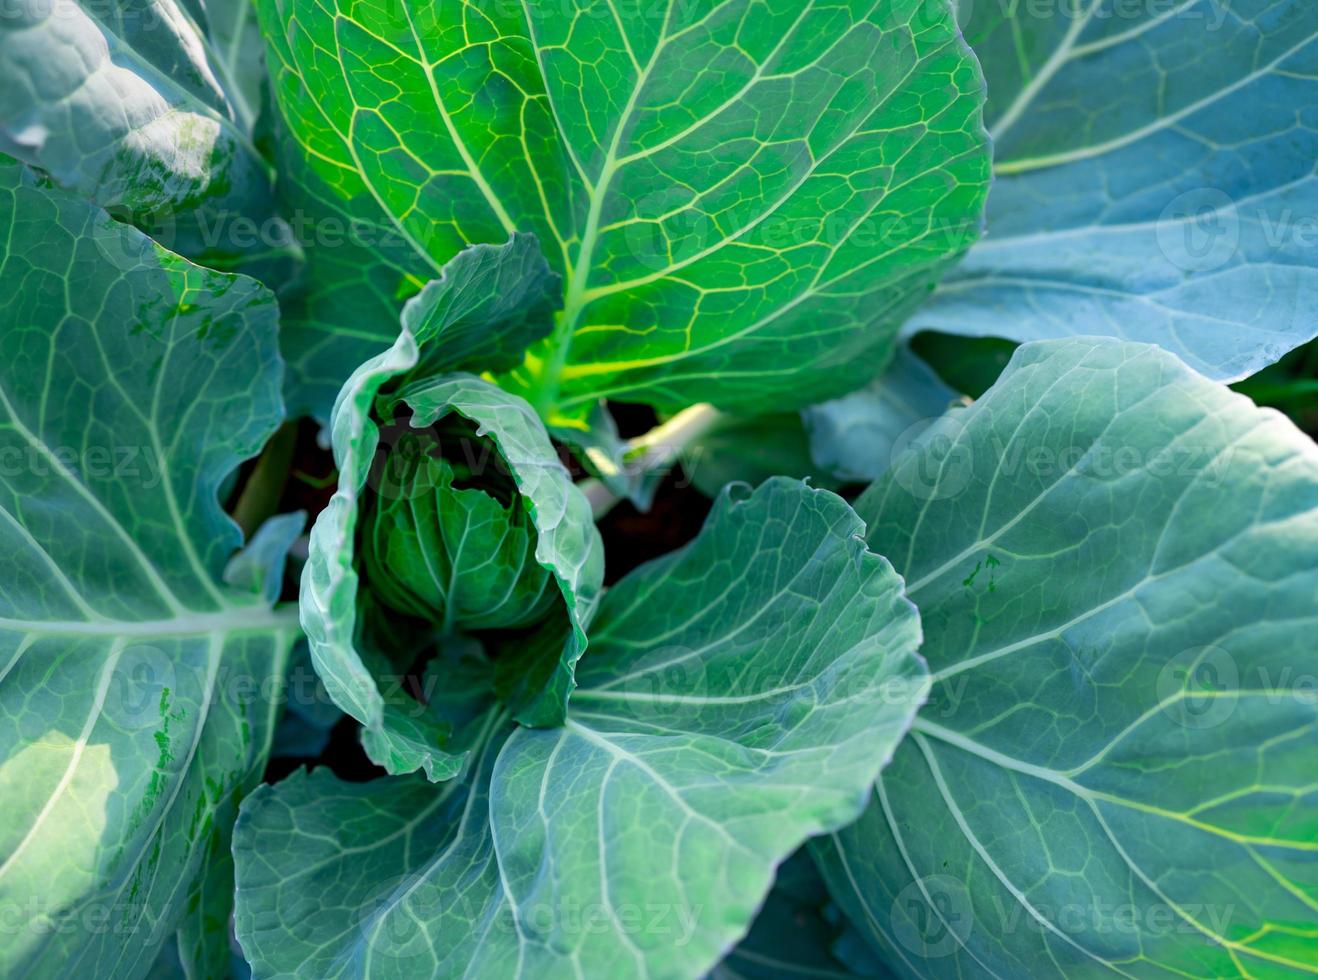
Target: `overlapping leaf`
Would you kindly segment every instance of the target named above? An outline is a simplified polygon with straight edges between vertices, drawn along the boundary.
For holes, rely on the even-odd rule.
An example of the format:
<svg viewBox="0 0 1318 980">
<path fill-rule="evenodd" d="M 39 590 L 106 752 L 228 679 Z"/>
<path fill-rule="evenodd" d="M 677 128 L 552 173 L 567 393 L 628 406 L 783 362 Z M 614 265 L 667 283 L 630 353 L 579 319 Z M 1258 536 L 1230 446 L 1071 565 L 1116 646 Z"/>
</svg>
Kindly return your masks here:
<svg viewBox="0 0 1318 980">
<path fill-rule="evenodd" d="M 0 149 L 52 175 L 61 185 L 150 229 L 159 240 L 192 254 L 239 254 L 230 222 L 239 214 L 254 220 L 253 229 L 271 219 L 270 177 L 250 137 L 253 118 L 224 69 L 227 63 L 215 56 L 204 29 L 193 18 L 194 7 L 171 0 L 91 2 L 53 0 L 15 4 L 0 21 Z"/>
<path fill-rule="evenodd" d="M 424 429 L 453 412 L 478 425 L 478 435 L 493 439 L 529 511 L 536 532 L 535 561 L 551 571 L 561 593 L 564 618 L 546 626 L 543 640 L 530 641 L 525 651 L 511 651 L 501 661 L 500 686 L 516 719 L 526 725 L 553 725 L 562 722 L 574 683 L 574 667 L 586 648 L 586 626 L 600 597 L 604 571 L 604 548 L 585 494 L 573 483 L 535 412 L 526 401 L 472 375 L 452 374 L 406 386 L 391 403 L 394 408 L 405 405 L 412 411 L 411 426 Z"/>
<path fill-rule="evenodd" d="M 0 972 L 11 976 L 132 975 L 144 972 L 173 929 L 184 927 L 183 954 L 197 971 L 214 971 L 229 904 L 228 834 L 238 800 L 261 776 L 289 646 L 297 632 L 295 614 L 272 610 L 249 558 L 234 575 L 252 586 L 241 591 L 223 585 L 222 571 L 242 536 L 216 503 L 221 480 L 271 434 L 281 417 L 274 298 L 251 280 L 195 267 L 11 161 L 0 162 L 0 235 L 8 244 L 0 273 L 0 541 L 6 560 L 0 599 L 0 907 L 19 911 L 0 937 Z M 262 549 L 268 564 L 282 563 L 280 549 Z"/>
<path fill-rule="evenodd" d="M 289 415 L 310 415 L 327 423 L 341 387 L 354 368 L 387 349 L 396 340 L 400 314 L 406 300 L 419 292 L 438 271 L 418 257 L 368 195 L 341 188 L 334 174 L 317 177 L 283 126 L 277 126 L 275 135 L 279 165 L 279 199 L 307 256 L 299 277 L 281 288 L 281 350 L 288 364 L 286 386 Z M 272 63 L 272 77 L 276 86 L 285 74 Z M 308 104 L 310 96 L 298 93 L 299 104 Z"/>
<path fill-rule="evenodd" d="M 264 60 L 264 46 L 253 0 L 200 0 L 212 61 L 216 64 L 216 76 L 223 80 L 224 90 L 238 120 L 246 122 L 248 132 L 252 130 L 264 100 L 267 75 Z"/>
<path fill-rule="evenodd" d="M 394 231 L 434 273 L 465 244 L 502 241 L 515 230 L 535 232 L 565 281 L 564 307 L 555 331 L 512 379 L 545 416 L 581 414 L 606 394 L 676 409 L 701 400 L 756 411 L 789 408 L 838 393 L 871 377 L 889 357 L 897 324 L 976 234 L 989 165 L 979 118 L 983 84 L 945 4 L 916 0 L 832 5 L 796 0 L 673 3 L 660 10 L 586 0 L 560 7 L 409 0 L 400 4 L 327 5 L 304 0 L 263 0 L 260 6 L 280 107 L 314 177 Z"/>
<path fill-rule="evenodd" d="M 956 400 L 956 393 L 940 380 L 936 373 L 906 347 L 901 347 L 886 371 L 862 389 L 837 399 L 804 409 L 801 413 L 814 463 L 840 480 L 866 482 L 879 478 L 922 428 L 937 418 Z"/>
<path fill-rule="evenodd" d="M 1312 696 L 1318 599 L 1318 450 L 1284 418 L 1200 377 L 1167 353 L 1145 345 L 1083 338 L 1023 345 L 999 383 L 973 406 L 941 419 L 858 503 L 871 547 L 893 557 L 921 611 L 934 687 L 905 742 L 879 780 L 877 798 L 861 821 L 820 848 L 832 892 L 894 970 L 910 976 L 1282 976 L 1312 972 L 1318 917 L 1314 891 L 1313 773 L 1318 769 L 1318 705 Z"/>
<path fill-rule="evenodd" d="M 1054 5 L 962 3 L 966 31 L 990 83 L 986 117 L 996 148 L 996 180 L 989 204 L 989 232 L 912 324 L 976 336 L 1004 336 L 1018 341 L 1091 333 L 1157 343 L 1213 379 L 1237 381 L 1318 334 L 1318 277 L 1313 217 L 1318 211 L 1318 127 L 1308 110 L 1318 92 L 1318 8 L 1308 0 L 1210 0 L 1134 5 L 1117 0 L 1078 0 Z"/>
<path fill-rule="evenodd" d="M 836 923 L 826 912 L 830 900 L 824 884 L 804 847 L 778 868 L 773 889 L 744 940 L 709 975 L 709 980 L 791 980 L 796 977 L 817 980 L 843 980 L 854 977 L 879 977 L 882 968 L 864 946 L 857 947 L 843 930 L 846 922 Z M 865 954 L 863 962 L 852 967 L 842 962 L 834 952 L 841 943 L 848 952 L 858 948 Z"/>
<path fill-rule="evenodd" d="M 811 459 L 811 444 L 799 413 L 774 413 L 755 417 L 721 415 L 711 427 L 682 450 L 678 457 L 681 472 L 704 494 L 714 498 L 730 482 L 740 482 L 755 486 L 776 475 L 807 479 L 815 486 L 835 490 L 841 484 Z"/>
<path fill-rule="evenodd" d="M 365 726 L 364 742 L 373 758 L 391 771 L 408 772 L 430 758 L 448 776 L 454 762 L 440 746 L 445 734 L 425 713 L 406 721 L 390 711 L 360 647 L 360 596 L 355 537 L 373 466 L 378 477 L 392 447 L 380 445 L 380 426 L 373 412 L 383 386 L 411 377 L 404 399 L 391 396 L 383 407 L 391 414 L 410 407 L 413 425 L 423 428 L 453 411 L 476 422 L 497 445 L 528 506 L 537 531 L 536 560 L 553 572 L 562 594 L 567 619 L 549 654 L 521 675 L 516 713 L 525 720 L 548 724 L 561 717 L 571 685 L 572 668 L 586 644 L 582 625 L 598 594 L 603 574 L 602 546 L 587 503 L 558 458 L 540 421 L 522 400 L 468 374 L 425 378 L 421 367 L 444 363 L 446 356 L 465 363 L 473 344 L 515 349 L 547 319 L 553 304 L 545 302 L 548 274 L 522 280 L 512 274 L 542 268 L 532 240 L 518 236 L 497 249 L 482 245 L 460 253 L 421 297 L 410 318 L 422 333 L 426 354 L 405 328 L 390 349 L 363 364 L 343 387 L 332 416 L 332 443 L 340 474 L 338 490 L 315 524 L 302 583 L 302 614 L 316 668 L 335 702 Z M 517 309 L 508 301 L 515 296 L 526 302 Z"/>
<path fill-rule="evenodd" d="M 561 303 L 560 280 L 549 268 L 534 235 L 514 234 L 504 246 L 477 245 L 465 250 L 445 266 L 443 272 L 406 303 L 402 313 L 402 326 L 416 338 L 423 354 L 414 373 L 422 377 L 460 370 L 506 371 L 520 363 L 527 348 L 550 332 L 553 315 Z"/>
<path fill-rule="evenodd" d="M 474 760 L 467 778 L 436 787 L 416 777 L 346 785 L 321 770 L 257 792 L 240 818 L 238 935 L 258 974 L 316 977 L 419 977 L 700 976 L 745 932 L 772 882 L 775 867 L 807 837 L 848 823 L 863 808 L 870 782 L 926 694 L 917 618 L 889 564 L 864 550 L 855 514 L 838 497 L 778 478 L 742 501 L 724 493 L 702 534 L 689 547 L 636 571 L 606 593 L 564 728 L 513 728 L 499 709 L 464 727 Z"/>
</svg>

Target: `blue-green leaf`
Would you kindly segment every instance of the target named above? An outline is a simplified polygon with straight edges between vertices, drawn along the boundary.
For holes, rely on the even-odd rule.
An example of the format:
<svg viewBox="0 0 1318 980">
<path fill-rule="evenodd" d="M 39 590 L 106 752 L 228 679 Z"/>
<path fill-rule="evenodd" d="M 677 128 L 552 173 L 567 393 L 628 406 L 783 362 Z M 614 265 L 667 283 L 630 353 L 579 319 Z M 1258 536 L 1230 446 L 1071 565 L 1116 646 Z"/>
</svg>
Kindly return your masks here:
<svg viewBox="0 0 1318 980">
<path fill-rule="evenodd" d="M 942 415 L 957 398 L 956 393 L 939 379 L 930 367 L 903 346 L 885 372 L 866 387 L 837 399 L 804 409 L 801 413 L 814 463 L 837 479 L 849 482 L 868 482 L 878 478 L 923 428 Z"/>
<path fill-rule="evenodd" d="M 724 493 L 700 536 L 689 547 L 633 572 L 606 594 L 592 628 L 592 649 L 582 662 L 566 725 L 552 730 L 515 727 L 497 710 L 467 725 L 473 762 L 467 777 L 437 787 L 415 777 L 352 786 L 320 771 L 260 790 L 244 807 L 238 830 L 238 935 L 258 975 L 301 977 L 439 977 L 702 976 L 744 932 L 773 882 L 775 868 L 807 837 L 844 826 L 863 809 L 873 780 L 927 692 L 917 617 L 889 564 L 864 549 L 855 512 L 830 493 L 778 478 L 741 500 Z"/>
<path fill-rule="evenodd" d="M 861 820 L 819 848 L 834 895 L 895 972 L 913 976 L 1283 976 L 1312 971 L 1318 912 L 1314 891 L 1314 774 L 1318 769 L 1318 701 L 1313 696 L 1318 598 L 1318 449 L 1284 417 L 1206 380 L 1157 347 L 1082 337 L 1023 345 L 996 386 L 971 407 L 945 415 L 858 502 L 872 548 L 893 557 L 921 611 L 934 688 L 907 738 L 879 780 L 877 798 Z"/>
<path fill-rule="evenodd" d="M 228 585 L 263 597 L 267 603 L 274 604 L 278 599 L 283 585 L 285 560 L 293 543 L 303 533 L 307 518 L 305 511 L 273 516 L 258 529 L 245 549 L 230 561 L 224 572 L 224 580 Z"/>
<path fill-rule="evenodd" d="M 379 429 L 370 412 L 380 388 L 415 365 L 419 354 L 413 337 L 404 331 L 391 348 L 361 365 L 342 387 L 331 420 L 331 442 L 339 474 L 338 489 L 313 525 L 301 581 L 300 600 L 301 617 L 315 668 L 333 702 L 369 729 L 380 729 L 384 722 L 384 698 L 356 646 L 358 627 L 358 577 L 355 558 L 355 543 L 361 502 L 379 440 Z"/>
<path fill-rule="evenodd" d="M 397 338 L 399 318 L 406 300 L 419 292 L 438 271 L 419 260 L 408 244 L 376 209 L 370 197 L 354 196 L 319 176 L 308 165 L 282 125 L 276 127 L 275 140 L 279 170 L 279 199 L 304 249 L 306 261 L 299 276 L 281 288 L 281 351 L 288 364 L 286 399 L 290 416 L 310 415 L 327 424 L 338 394 L 355 368 L 390 347 Z M 275 61 L 270 68 L 275 86 L 288 77 Z M 297 104 L 307 105 L 309 98 L 298 85 Z"/>
<path fill-rule="evenodd" d="M 252 280 L 196 267 L 12 161 L 0 162 L 0 238 L 9 244 L 0 269 L 0 540 L 5 562 L 0 605 L 0 908 L 22 911 L 0 934 L 0 972 L 7 976 L 137 975 L 145 972 L 170 934 L 182 926 L 189 962 L 213 957 L 215 923 L 228 922 L 228 835 L 240 797 L 260 779 L 268 749 L 289 648 L 298 631 L 294 610 L 273 610 L 259 584 L 284 561 L 281 549 L 262 547 L 264 572 L 247 556 L 229 567 L 249 570 L 243 590 L 226 586 L 223 571 L 242 536 L 215 499 L 222 480 L 269 437 L 281 419 L 274 297 Z"/>
<path fill-rule="evenodd" d="M 178 0 L 52 0 L 40 3 L 17 3 L 0 20 L 0 150 L 48 173 L 63 187 L 148 229 L 157 240 L 193 255 L 233 256 L 244 251 L 233 236 L 235 218 L 251 220 L 250 232 L 273 219 L 269 168 L 251 142 L 252 115 L 196 18 L 198 8 Z M 282 235 L 284 228 L 275 220 L 270 226 Z"/>
<path fill-rule="evenodd" d="M 913 327 L 1023 341 L 1079 335 L 1100 335 L 1159 344 L 1210 378 L 1229 381 L 1246 377 L 1318 334 L 1318 243 L 1313 216 L 1318 210 L 1318 126 L 1307 109 L 1318 96 L 1318 7 L 1309 0 L 1202 0 L 1134 5 L 1115 0 L 1041 4 L 962 3 L 965 32 L 981 60 L 990 87 L 986 118 L 996 148 L 996 181 L 989 201 L 988 234 L 912 322 Z"/>
</svg>

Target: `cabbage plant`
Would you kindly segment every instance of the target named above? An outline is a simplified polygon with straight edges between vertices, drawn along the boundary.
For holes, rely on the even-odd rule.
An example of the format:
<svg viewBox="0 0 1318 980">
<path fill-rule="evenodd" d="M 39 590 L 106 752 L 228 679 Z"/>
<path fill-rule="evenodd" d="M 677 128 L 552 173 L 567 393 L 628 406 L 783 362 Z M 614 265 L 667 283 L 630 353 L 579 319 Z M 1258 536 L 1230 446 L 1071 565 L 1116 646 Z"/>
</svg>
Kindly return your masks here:
<svg viewBox="0 0 1318 980">
<path fill-rule="evenodd" d="M 98 0 L 23 0 L 0 15 L 0 976 L 308 978 L 1276 977 L 1318 974 L 1318 447 L 1318 175 L 1318 9 L 1308 0 Z"/>
</svg>

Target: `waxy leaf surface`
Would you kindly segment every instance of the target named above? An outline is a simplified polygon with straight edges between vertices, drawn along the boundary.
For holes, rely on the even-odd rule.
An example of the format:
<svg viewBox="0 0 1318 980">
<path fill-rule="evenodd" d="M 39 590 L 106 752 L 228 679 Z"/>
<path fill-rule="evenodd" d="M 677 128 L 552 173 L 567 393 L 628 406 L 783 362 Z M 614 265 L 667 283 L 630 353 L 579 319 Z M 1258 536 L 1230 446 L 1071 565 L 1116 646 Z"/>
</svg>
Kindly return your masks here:
<svg viewBox="0 0 1318 980">
<path fill-rule="evenodd" d="M 227 960 L 225 934 L 232 889 L 228 843 L 238 801 L 263 772 L 289 648 L 297 633 L 296 613 L 272 608 L 263 584 L 282 566 L 284 546 L 256 548 L 268 572 L 257 575 L 252 555 L 236 562 L 230 588 L 222 575 L 242 536 L 215 499 L 223 477 L 259 449 L 281 419 L 274 297 L 252 280 L 196 267 L 12 161 L 0 162 L 0 236 L 10 244 L 0 269 L 0 517 L 0 548 L 5 556 L 0 609 L 0 907 L 21 912 L 0 935 L 0 972 L 7 976 L 139 975 L 174 930 L 181 929 L 180 955 L 200 974 Z"/>
<path fill-rule="evenodd" d="M 551 730 L 514 727 L 499 708 L 462 728 L 472 762 L 466 776 L 437 787 L 415 777 L 346 785 L 322 769 L 261 790 L 246 805 L 238 828 L 238 936 L 258 973 L 303 977 L 443 977 L 702 976 L 744 933 L 772 884 L 775 868 L 808 837 L 846 825 L 864 808 L 872 781 L 926 694 L 918 618 L 888 563 L 863 549 L 858 518 L 838 496 L 777 478 L 742 500 L 723 493 L 702 533 L 689 547 L 634 571 L 604 595 L 565 725 Z"/>
<path fill-rule="evenodd" d="M 1318 7 L 1308 0 L 1186 0 L 1132 5 L 1121 0 L 1080 0 L 1048 4 L 961 3 L 965 33 L 983 64 L 990 94 L 985 117 L 995 145 L 995 181 L 988 208 L 988 233 L 912 322 L 913 327 L 1020 341 L 1095 334 L 1159 344 L 1208 377 L 1230 382 L 1254 373 L 1318 334 L 1318 241 L 1313 224 L 1318 208 L 1318 122 L 1311 108 L 1318 97 Z"/>
<path fill-rule="evenodd" d="M 870 547 L 892 557 L 920 609 L 933 685 L 928 703 L 877 784 L 877 797 L 863 818 L 819 847 L 832 893 L 894 971 L 903 976 L 1284 976 L 1312 971 L 1315 930 L 1313 780 L 1318 763 L 1318 705 L 1312 695 L 1318 598 L 1318 449 L 1286 419 L 1201 377 L 1155 346 L 1080 337 L 1023 345 L 996 386 L 969 408 L 950 413 L 928 430 L 858 502 Z"/>
</svg>

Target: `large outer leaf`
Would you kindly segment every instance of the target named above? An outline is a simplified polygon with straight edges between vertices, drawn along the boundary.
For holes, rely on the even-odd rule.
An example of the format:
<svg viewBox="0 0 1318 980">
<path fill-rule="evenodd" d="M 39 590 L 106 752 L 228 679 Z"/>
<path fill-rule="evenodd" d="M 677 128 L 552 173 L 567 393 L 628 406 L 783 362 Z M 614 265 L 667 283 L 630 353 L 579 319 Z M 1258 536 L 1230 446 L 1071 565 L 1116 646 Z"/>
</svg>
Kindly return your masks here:
<svg viewBox="0 0 1318 980">
<path fill-rule="evenodd" d="M 250 121 L 236 116 L 202 32 L 185 5 L 172 0 L 112 0 L 94 3 L 79 0 L 13 4 L 0 19 L 0 149 L 48 172 L 60 183 L 102 206 L 124 209 L 137 220 L 155 218 L 159 235 L 172 232 L 158 224 L 174 211 L 199 207 L 209 199 L 224 198 L 230 208 L 267 206 L 268 177 L 246 131 Z"/>
<path fill-rule="evenodd" d="M 270 610 L 264 596 L 222 586 L 221 572 L 242 536 L 215 501 L 220 481 L 272 433 L 281 416 L 274 298 L 251 280 L 197 268 L 66 193 L 42 184 L 20 165 L 0 162 L 0 235 L 8 244 L 0 273 L 0 543 L 6 562 L 0 592 L 0 906 L 11 911 L 0 944 L 0 972 L 8 976 L 140 976 L 187 909 L 215 909 L 204 889 L 223 881 L 230 823 L 240 798 L 260 777 L 296 616 Z M 207 925 L 190 911 L 189 936 Z"/>
<path fill-rule="evenodd" d="M 917 616 L 887 562 L 863 550 L 856 515 L 837 497 L 780 478 L 739 502 L 725 494 L 694 544 L 629 575 L 603 599 L 566 726 L 555 730 L 512 729 L 494 715 L 483 725 L 470 778 L 435 788 L 419 779 L 390 779 L 353 787 L 320 772 L 261 790 L 245 806 L 238 830 L 238 935 L 258 975 L 384 977 L 702 976 L 745 930 L 773 880 L 774 868 L 808 836 L 844 825 L 862 809 L 873 778 L 926 693 Z"/>
<path fill-rule="evenodd" d="M 949 415 L 858 503 L 871 547 L 892 556 L 906 576 L 928 632 L 923 650 L 935 679 L 929 702 L 878 784 L 878 798 L 860 822 L 821 849 L 833 893 L 899 974 L 925 976 L 1284 976 L 1312 970 L 1318 911 L 1315 877 L 1314 774 L 1318 766 L 1318 704 L 1312 696 L 1318 604 L 1318 450 L 1284 418 L 1201 378 L 1165 352 L 1143 345 L 1083 338 L 1024 345 L 998 384 L 973 407 Z"/>
<path fill-rule="evenodd" d="M 1093 333 L 1157 343 L 1213 379 L 1234 380 L 1253 373 L 1318 333 L 1318 258 L 1313 217 L 1318 206 L 1318 127 L 1309 109 L 1318 97 L 1318 6 L 1310 0 L 1200 0 L 1139 4 L 1115 0 L 1075 0 L 1071 3 L 962 3 L 962 19 L 990 84 L 986 118 L 996 146 L 996 181 L 989 202 L 989 233 L 913 322 L 915 326 L 973 335 L 1005 336 L 1019 341 Z"/>
<path fill-rule="evenodd" d="M 371 203 L 434 271 L 467 243 L 503 241 L 512 230 L 535 231 L 567 285 L 558 330 L 516 378 L 539 409 L 578 413 L 603 394 L 675 408 L 704 399 L 753 411 L 788 408 L 840 392 L 871 377 L 889 356 L 897 323 L 977 232 L 989 165 L 979 117 L 983 83 L 944 3 L 919 0 L 826 4 L 803 0 L 670 3 L 665 10 L 590 0 L 562 5 L 410 1 L 394 4 L 327 4 L 305 0 L 261 0 L 280 106 L 312 172 L 348 200 Z"/>
<path fill-rule="evenodd" d="M 256 976 L 281 976 L 321 980 L 396 977 L 407 980 L 460 976 L 506 978 L 514 976 L 516 932 L 500 882 L 488 814 L 489 776 L 508 730 L 499 714 L 491 712 L 479 727 L 468 775 L 437 786 L 417 776 L 391 777 L 367 783 L 347 783 L 327 769 L 301 770 L 276 785 L 262 785 L 245 802 L 235 830 L 237 868 L 236 933 Z"/>
</svg>

